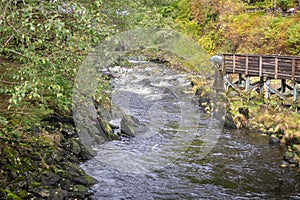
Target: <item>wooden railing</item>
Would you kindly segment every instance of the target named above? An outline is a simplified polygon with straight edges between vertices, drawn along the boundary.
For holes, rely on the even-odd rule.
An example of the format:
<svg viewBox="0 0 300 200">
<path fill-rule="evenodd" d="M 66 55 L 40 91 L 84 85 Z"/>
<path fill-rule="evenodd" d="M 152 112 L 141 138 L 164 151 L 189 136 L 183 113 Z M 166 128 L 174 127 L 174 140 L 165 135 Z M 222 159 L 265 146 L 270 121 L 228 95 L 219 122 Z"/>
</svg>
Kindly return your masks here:
<svg viewBox="0 0 300 200">
<path fill-rule="evenodd" d="M 244 74 L 247 76 L 256 76 L 268 78 L 272 79 L 276 79 L 293 80 L 299 83 L 300 81 L 300 57 L 294 56 L 267 55 L 258 55 L 236 54 L 222 54 L 222 70 L 224 74 L 233 74 L 231 73 L 240 74 Z"/>
</svg>

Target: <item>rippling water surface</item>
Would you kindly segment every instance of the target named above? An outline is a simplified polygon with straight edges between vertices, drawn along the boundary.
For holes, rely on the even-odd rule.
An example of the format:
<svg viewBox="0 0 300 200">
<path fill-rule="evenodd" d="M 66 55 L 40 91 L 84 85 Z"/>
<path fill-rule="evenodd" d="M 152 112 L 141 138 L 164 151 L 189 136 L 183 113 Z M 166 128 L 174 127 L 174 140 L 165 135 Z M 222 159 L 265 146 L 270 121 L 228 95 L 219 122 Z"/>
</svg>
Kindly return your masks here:
<svg viewBox="0 0 300 200">
<path fill-rule="evenodd" d="M 278 146 L 270 146 L 266 137 L 246 131 L 236 130 L 232 131 L 226 130 L 221 131 L 220 127 L 214 125 L 214 120 L 208 115 L 199 110 L 193 101 L 188 81 L 184 75 L 175 72 L 161 65 L 155 64 L 151 65 L 142 65 L 121 75 L 115 79 L 115 90 L 113 96 L 113 103 L 119 107 L 125 112 L 137 118 L 140 123 L 137 136 L 133 138 L 124 138 L 120 141 L 114 141 L 103 144 L 96 147 L 97 155 L 82 165 L 84 170 L 99 181 L 93 188 L 95 199 L 284 199 L 300 199 L 300 194 L 295 186 L 298 181 L 295 169 L 280 168 L 284 147 Z"/>
</svg>

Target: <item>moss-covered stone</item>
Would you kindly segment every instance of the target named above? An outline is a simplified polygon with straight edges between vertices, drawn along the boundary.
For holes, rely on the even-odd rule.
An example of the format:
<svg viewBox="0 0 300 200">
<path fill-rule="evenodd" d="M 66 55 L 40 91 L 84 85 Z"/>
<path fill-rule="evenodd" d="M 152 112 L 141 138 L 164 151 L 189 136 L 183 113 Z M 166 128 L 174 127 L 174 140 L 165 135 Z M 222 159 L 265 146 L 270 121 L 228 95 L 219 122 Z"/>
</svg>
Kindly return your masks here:
<svg viewBox="0 0 300 200">
<path fill-rule="evenodd" d="M 80 142 L 76 135 L 71 134 L 61 135 L 57 141 L 49 131 L 54 131 L 56 135 L 59 128 L 54 124 L 51 128 L 51 123 L 45 123 L 47 126 L 47 132 L 37 133 L 38 136 L 29 137 L 23 140 L 19 139 L 11 141 L 0 140 L 0 151 L 1 155 L 0 164 L 0 189 L 1 187 L 0 194 L 3 198 L 1 199 L 29 199 L 33 198 L 44 199 L 61 199 L 84 198 L 90 195 L 89 190 L 84 190 L 84 194 L 79 195 L 68 191 L 72 185 L 77 185 L 80 189 L 80 186 L 87 188 L 96 183 L 96 180 L 86 175 L 85 173 L 77 164 L 81 161 L 91 157 L 90 153 L 85 148 Z M 50 144 L 48 140 L 55 141 L 55 143 Z M 35 131 L 42 131 L 45 129 L 38 129 Z M 49 136 L 44 135 L 49 133 Z"/>
</svg>

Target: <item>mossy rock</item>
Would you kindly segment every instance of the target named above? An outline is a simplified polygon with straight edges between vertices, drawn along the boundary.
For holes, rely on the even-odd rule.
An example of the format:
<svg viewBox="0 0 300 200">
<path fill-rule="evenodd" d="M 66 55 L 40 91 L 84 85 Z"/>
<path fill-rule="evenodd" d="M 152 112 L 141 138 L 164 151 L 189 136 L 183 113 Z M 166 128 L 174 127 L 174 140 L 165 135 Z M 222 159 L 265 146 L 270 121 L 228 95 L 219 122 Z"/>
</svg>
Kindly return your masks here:
<svg viewBox="0 0 300 200">
<path fill-rule="evenodd" d="M 114 133 L 114 131 L 112 125 L 103 120 L 100 120 L 100 125 L 103 131 L 109 140 L 118 140 L 122 139 L 120 137 L 120 135 Z"/>
<path fill-rule="evenodd" d="M 29 195 L 29 193 L 25 190 L 21 190 L 18 194 L 19 197 L 23 199 L 26 199 Z"/>
<path fill-rule="evenodd" d="M 291 136 L 292 140 L 293 143 L 296 144 L 300 144 L 300 132 L 298 131 L 294 131 Z"/>
<path fill-rule="evenodd" d="M 237 127 L 232 117 L 232 114 L 230 112 L 226 112 L 224 124 L 224 127 L 228 129 L 237 129 Z"/>
<path fill-rule="evenodd" d="M 10 147 L 9 148 L 8 146 L 4 148 L 3 153 L 11 162 L 14 162 L 14 160 L 18 154 L 18 152 Z"/>
<path fill-rule="evenodd" d="M 69 190 L 72 194 L 72 196 L 74 196 L 78 198 L 85 198 L 85 197 L 90 195 L 90 193 L 89 188 L 82 185 L 76 184 L 78 185 L 75 185 L 71 186 L 70 190 Z"/>
<path fill-rule="evenodd" d="M 297 152 L 297 154 L 299 154 L 300 156 L 300 144 L 293 144 L 292 147 L 293 150 Z"/>
<path fill-rule="evenodd" d="M 138 119 L 135 118 L 135 117 L 128 115 L 124 115 L 121 121 L 121 133 L 125 135 L 130 137 L 134 137 L 136 135 L 136 131 L 135 129 L 139 123 Z"/>
<path fill-rule="evenodd" d="M 81 146 L 78 144 L 79 143 L 74 140 L 72 140 L 71 145 L 71 150 L 74 154 L 78 155 L 81 151 Z"/>
</svg>

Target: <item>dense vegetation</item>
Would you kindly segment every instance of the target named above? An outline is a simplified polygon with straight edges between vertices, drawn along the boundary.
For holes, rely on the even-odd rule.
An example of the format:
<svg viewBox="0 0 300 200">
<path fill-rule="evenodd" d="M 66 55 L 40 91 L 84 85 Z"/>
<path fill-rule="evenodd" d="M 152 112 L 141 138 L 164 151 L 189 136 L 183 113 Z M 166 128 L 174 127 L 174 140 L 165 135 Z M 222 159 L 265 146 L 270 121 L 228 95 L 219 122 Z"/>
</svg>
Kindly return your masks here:
<svg viewBox="0 0 300 200">
<path fill-rule="evenodd" d="M 74 79 L 82 61 L 88 53 L 106 38 L 123 31 L 138 27 L 171 27 L 191 36 L 211 54 L 226 52 L 283 54 L 300 55 L 300 13 L 286 17 L 277 12 L 264 12 L 268 8 L 273 7 L 273 1 L 269 0 L 262 1 L 214 0 L 178 0 L 150 1 L 142 0 L 138 1 L 130 0 L 120 1 L 98 0 L 76 0 L 72 1 L 52 0 L 8 0 L 0 2 L 0 69 L 1 73 L 0 80 L 0 153 L 1 157 L 8 160 L 13 167 L 5 169 L 17 171 L 22 165 L 26 165 L 33 161 L 22 154 L 24 149 L 29 152 L 34 151 L 34 147 L 47 145 L 53 147 L 58 138 L 56 133 L 44 132 L 37 134 L 36 130 L 41 130 L 41 122 L 46 116 L 53 115 L 65 117 L 71 116 L 72 96 L 72 88 Z M 18 196 L 12 192 L 14 186 L 7 182 L 0 181 L 0 193 L 8 194 L 18 200 Z M 300 3 L 297 1 L 278 0 L 276 5 L 284 10 L 290 7 L 295 7 Z M 262 8 L 258 12 L 248 13 L 246 9 L 255 7 Z M 98 94 L 100 100 L 108 97 L 100 90 Z M 37 170 L 45 167 L 42 161 Z M 1 169 L 0 176 L 7 176 Z M 99 88 L 106 87 L 101 84 Z M 30 170 L 35 170 L 31 166 Z"/>
<path fill-rule="evenodd" d="M 66 176 L 63 170 L 69 165 L 68 160 L 78 161 L 72 154 L 77 151 L 79 159 L 83 159 L 77 140 L 70 140 L 64 137 L 73 133 L 72 128 L 59 122 L 55 125 L 44 122 L 54 117 L 64 120 L 72 124 L 70 117 L 72 113 L 72 92 L 73 82 L 81 63 L 87 54 L 106 38 L 123 31 L 139 26 L 169 26 L 172 20 L 168 16 L 170 3 L 163 1 L 136 1 L 129 0 L 118 2 L 103 0 L 88 1 L 84 0 L 67 1 L 29 0 L 9 0 L 0 2 L 0 103 L 0 161 L 1 165 L 0 174 L 0 194 L 3 198 L 16 199 L 30 198 L 36 195 L 49 197 L 49 186 L 42 186 L 42 177 L 50 171 Z M 107 98 L 106 94 L 102 92 L 101 88 L 107 87 L 101 82 L 99 86 L 100 90 L 97 94 L 99 100 Z M 69 153 L 62 151 L 63 148 L 71 148 Z M 58 166 L 53 156 L 62 164 Z M 54 187 L 60 187 L 53 181 Z M 70 184 L 62 183 L 70 188 Z"/>
<path fill-rule="evenodd" d="M 300 55 L 300 42 L 299 38 L 300 30 L 300 12 L 290 16 L 283 16 L 278 10 L 280 6 L 283 12 L 288 8 L 299 6 L 299 1 L 277 1 L 277 9 L 273 9 L 273 1 L 245 1 L 245 2 L 225 0 L 220 1 L 212 0 L 181 0 L 179 4 L 179 14 L 176 20 L 182 30 L 186 33 L 191 35 L 211 53 L 235 52 L 238 53 L 256 53 L 290 55 Z M 247 12 L 251 8 L 257 8 L 256 12 Z"/>
<path fill-rule="evenodd" d="M 2 99 L 0 120 L 2 129 L 1 135 L 14 133 L 30 129 L 34 125 L 38 126 L 40 121 L 43 117 L 55 112 L 59 114 L 67 114 L 71 112 L 71 94 L 74 77 L 84 56 L 107 37 L 136 26 L 147 26 L 152 25 L 161 26 L 169 24 L 167 18 L 158 13 L 157 9 L 164 10 L 164 2 L 157 3 L 137 2 L 130 1 L 124 2 L 96 1 L 73 1 L 69 2 L 63 1 L 1 1 L 0 37 L 1 69 L 2 73 L 0 90 Z"/>
<path fill-rule="evenodd" d="M 15 133 L 30 129 L 34 126 L 39 126 L 39 121 L 44 117 L 52 113 L 67 114 L 71 113 L 71 100 L 73 79 L 82 60 L 93 48 L 107 37 L 136 26 L 144 26 L 173 27 L 192 36 L 211 53 L 233 52 L 244 53 L 260 53 L 300 55 L 300 13 L 287 17 L 283 17 L 279 14 L 262 11 L 247 14 L 244 10 L 248 7 L 255 7 L 266 8 L 273 5 L 271 1 L 248 1 L 244 3 L 226 0 L 221 1 L 211 0 L 185 0 L 168 2 L 144 1 L 134 2 L 129 0 L 125 2 L 95 1 L 74 1 L 70 2 L 56 1 L 2 1 L 1 5 L 0 34 L 1 71 L 2 71 L 0 92 L 2 101 L 0 109 L 1 113 L 0 119 L 2 131 L 1 135 Z M 278 6 L 287 7 L 296 6 L 298 2 L 286 1 L 278 1 Z"/>
</svg>

